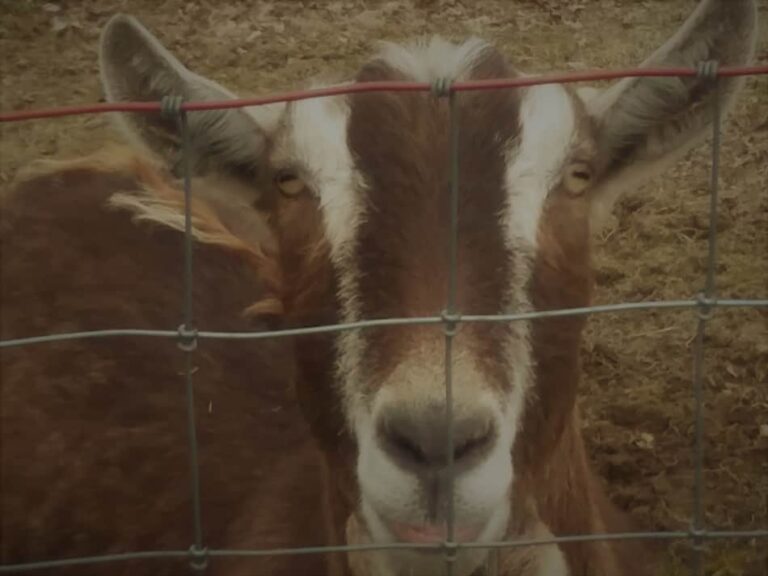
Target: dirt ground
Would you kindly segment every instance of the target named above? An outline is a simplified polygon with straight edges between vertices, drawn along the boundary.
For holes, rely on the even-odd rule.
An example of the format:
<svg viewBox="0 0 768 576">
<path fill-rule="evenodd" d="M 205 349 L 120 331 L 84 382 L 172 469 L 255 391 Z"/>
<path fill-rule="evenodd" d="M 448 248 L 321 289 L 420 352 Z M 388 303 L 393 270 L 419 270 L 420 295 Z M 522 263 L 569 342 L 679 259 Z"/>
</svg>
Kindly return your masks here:
<svg viewBox="0 0 768 576">
<path fill-rule="evenodd" d="M 97 45 L 100 28 L 118 10 L 139 16 L 185 64 L 246 96 L 300 86 L 308 77 L 351 73 L 372 50 L 374 39 L 399 40 L 434 32 L 458 39 L 471 33 L 494 41 L 525 72 L 630 66 L 640 62 L 677 27 L 696 3 L 692 0 L 393 0 L 282 1 L 98 0 L 66 1 L 0 0 L 0 48 L 2 71 L 0 105 L 3 111 L 99 101 Z M 655 311 L 592 316 L 584 349 L 584 374 L 581 400 L 588 440 L 598 469 L 609 482 L 612 497 L 652 530 L 686 530 L 692 508 L 692 356 L 696 317 L 692 311 Z M 720 530 L 768 528 L 768 310 L 733 309 L 717 311 L 707 329 L 705 372 L 705 437 L 704 496 L 707 527 Z M 688 298 L 702 289 L 706 258 L 709 147 L 703 144 L 663 177 L 619 203 L 614 224 L 597 239 L 598 303 Z M 768 77 L 751 78 L 723 136 L 717 275 L 717 293 L 724 298 L 766 298 L 768 294 Z M 36 157 L 93 151 L 103 140 L 114 138 L 105 116 L 91 116 L 0 125 L 0 185 L 10 181 L 19 167 Z M 709 547 L 706 572 L 713 576 L 768 574 L 768 558 L 759 541 L 725 542 Z M 687 543 L 669 546 L 668 574 L 687 575 Z M 768 0 L 760 0 L 761 26 L 757 61 L 768 62 Z"/>
</svg>

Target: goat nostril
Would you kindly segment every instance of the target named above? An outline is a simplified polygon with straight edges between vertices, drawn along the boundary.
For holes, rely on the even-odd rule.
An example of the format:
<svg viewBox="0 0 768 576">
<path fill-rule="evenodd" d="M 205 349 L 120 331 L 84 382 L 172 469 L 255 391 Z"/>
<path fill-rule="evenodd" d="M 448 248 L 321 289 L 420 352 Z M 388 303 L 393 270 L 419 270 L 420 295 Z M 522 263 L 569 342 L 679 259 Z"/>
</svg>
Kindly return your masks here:
<svg viewBox="0 0 768 576">
<path fill-rule="evenodd" d="M 464 440 L 454 444 L 454 461 L 457 462 L 461 460 L 467 459 L 480 452 L 491 442 L 491 430 L 489 428 L 479 435 L 465 439 Z"/>
<path fill-rule="evenodd" d="M 389 442 L 392 448 L 404 458 L 414 463 L 421 464 L 427 463 L 427 458 L 423 450 L 409 438 L 396 432 L 389 432 Z"/>
<path fill-rule="evenodd" d="M 393 410 L 383 413 L 377 424 L 377 431 L 379 444 L 396 462 L 407 467 L 428 468 L 443 468 L 451 459 L 448 426 L 444 411 L 436 409 L 427 413 Z M 458 465 L 472 465 L 489 452 L 495 442 L 495 428 L 491 419 L 484 415 L 475 414 L 468 417 L 458 418 L 453 422 L 453 461 Z"/>
</svg>

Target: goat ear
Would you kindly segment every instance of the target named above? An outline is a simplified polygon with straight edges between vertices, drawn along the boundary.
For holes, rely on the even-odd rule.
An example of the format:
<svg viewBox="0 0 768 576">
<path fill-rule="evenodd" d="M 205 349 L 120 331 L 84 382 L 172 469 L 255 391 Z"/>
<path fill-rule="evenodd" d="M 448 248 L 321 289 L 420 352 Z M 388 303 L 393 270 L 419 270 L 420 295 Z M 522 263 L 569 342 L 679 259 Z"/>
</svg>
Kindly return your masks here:
<svg viewBox="0 0 768 576">
<path fill-rule="evenodd" d="M 725 114 L 743 84 L 742 78 L 720 78 L 716 84 L 699 77 L 675 77 L 655 78 L 626 78 L 599 92 L 580 92 L 596 125 L 599 175 L 594 192 L 593 219 L 598 221 L 608 213 L 619 194 L 626 189 L 639 186 L 706 135 L 712 123 L 712 104 L 716 89 Z M 746 65 L 754 56 L 757 22 L 756 6 L 753 0 L 703 0 L 676 33 L 643 63 L 640 67 L 692 67 L 705 60 L 717 60 L 720 66 Z"/>
<path fill-rule="evenodd" d="M 236 96 L 215 82 L 191 72 L 176 58 L 134 17 L 120 14 L 111 18 L 102 32 L 100 46 L 100 65 L 102 85 L 107 101 L 159 101 L 166 95 L 182 96 L 185 100 L 207 101 L 232 99 Z M 276 125 L 282 106 L 270 106 L 245 109 L 194 111 L 187 114 L 194 173 L 202 173 L 212 164 L 242 168 L 254 165 L 263 154 L 267 134 Z M 180 138 L 175 121 L 163 117 L 158 113 L 121 113 L 117 117 L 120 128 L 131 138 L 173 163 L 179 160 Z"/>
</svg>

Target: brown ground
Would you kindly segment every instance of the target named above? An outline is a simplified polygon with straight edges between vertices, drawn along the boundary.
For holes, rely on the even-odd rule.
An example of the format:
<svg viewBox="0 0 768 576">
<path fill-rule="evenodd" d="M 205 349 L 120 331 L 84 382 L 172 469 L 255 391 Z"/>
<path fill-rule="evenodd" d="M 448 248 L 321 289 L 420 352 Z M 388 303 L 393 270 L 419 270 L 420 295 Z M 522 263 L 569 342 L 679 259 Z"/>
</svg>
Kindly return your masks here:
<svg viewBox="0 0 768 576">
<path fill-rule="evenodd" d="M 403 39 L 427 32 L 459 38 L 471 33 L 494 40 L 520 68 L 531 72 L 635 65 L 673 31 L 695 3 L 691 0 L 481 0 L 312 1 L 294 2 L 100 0 L 47 3 L 35 0 L 0 0 L 0 53 L 2 57 L 2 111 L 98 101 L 97 44 L 99 30 L 108 17 L 119 10 L 137 15 L 190 67 L 245 95 L 296 87 L 310 76 L 350 72 L 371 52 L 373 39 Z M 589 441 L 599 469 L 610 482 L 612 496 L 652 530 L 686 529 L 692 504 L 692 431 L 691 362 L 695 315 L 687 311 L 598 315 L 591 319 L 584 354 L 583 406 Z M 707 526 L 724 530 L 768 527 L 768 312 L 753 310 L 717 311 L 706 338 L 706 418 L 705 497 Z M 702 289 L 706 251 L 708 148 L 703 145 L 666 176 L 620 203 L 615 225 L 598 239 L 599 303 L 689 297 Z M 724 135 L 717 276 L 719 294 L 730 299 L 768 296 L 768 77 L 751 79 Z M 94 116 L 0 125 L 0 185 L 8 182 L 21 165 L 39 156 L 91 151 L 110 134 L 105 117 Z M 717 544 L 708 555 L 708 575 L 768 575 L 768 557 L 757 541 Z M 670 575 L 685 575 L 686 543 L 672 545 L 668 565 Z M 768 0 L 759 0 L 762 20 L 758 59 L 768 63 Z"/>
</svg>

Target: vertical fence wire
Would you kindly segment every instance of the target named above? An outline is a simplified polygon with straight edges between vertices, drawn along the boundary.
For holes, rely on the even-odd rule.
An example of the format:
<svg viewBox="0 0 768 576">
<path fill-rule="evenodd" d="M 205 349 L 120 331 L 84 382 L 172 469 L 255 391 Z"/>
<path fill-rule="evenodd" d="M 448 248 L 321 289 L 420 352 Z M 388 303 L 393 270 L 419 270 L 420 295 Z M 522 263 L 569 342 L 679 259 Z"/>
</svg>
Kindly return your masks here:
<svg viewBox="0 0 768 576">
<path fill-rule="evenodd" d="M 445 358 L 445 385 L 447 424 L 446 451 L 447 459 L 447 493 L 446 538 L 444 544 L 445 566 L 446 576 L 452 576 L 456 557 L 455 529 L 454 466 L 454 443 L 453 366 L 453 343 L 457 328 L 457 288 L 459 173 L 459 120 L 457 101 L 458 95 L 451 87 L 448 81 L 443 80 L 437 91 L 439 97 L 447 93 L 449 121 L 449 200 L 448 279 L 446 307 L 444 312 Z"/>
<path fill-rule="evenodd" d="M 190 549 L 190 565 L 194 571 L 205 571 L 207 563 L 203 541 L 198 450 L 195 410 L 193 353 L 197 347 L 197 335 L 194 327 L 193 293 L 193 262 L 191 161 L 190 138 L 187 112 L 181 108 L 181 99 L 176 99 L 175 113 L 181 140 L 184 202 L 183 283 L 183 307 L 182 314 L 183 322 L 179 329 L 179 347 L 184 354 L 186 393 L 187 430 L 189 447 L 189 463 L 192 498 L 192 518 L 194 542 Z"/>
<path fill-rule="evenodd" d="M 693 505 L 690 528 L 692 544 L 692 552 L 691 567 L 693 576 L 704 576 L 704 553 L 703 538 L 705 527 L 703 504 L 704 464 L 704 384 L 703 380 L 704 362 L 704 343 L 707 323 L 711 317 L 714 309 L 717 242 L 717 217 L 721 139 L 721 103 L 716 62 L 705 62 L 700 65 L 699 71 L 704 81 L 712 84 L 712 138 L 709 207 L 708 215 L 709 220 L 707 258 L 704 290 L 699 297 L 699 306 L 697 310 L 697 324 L 693 355 L 694 436 L 693 459 L 694 476 L 693 495 Z"/>
</svg>

